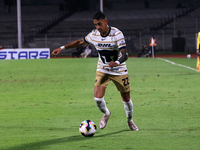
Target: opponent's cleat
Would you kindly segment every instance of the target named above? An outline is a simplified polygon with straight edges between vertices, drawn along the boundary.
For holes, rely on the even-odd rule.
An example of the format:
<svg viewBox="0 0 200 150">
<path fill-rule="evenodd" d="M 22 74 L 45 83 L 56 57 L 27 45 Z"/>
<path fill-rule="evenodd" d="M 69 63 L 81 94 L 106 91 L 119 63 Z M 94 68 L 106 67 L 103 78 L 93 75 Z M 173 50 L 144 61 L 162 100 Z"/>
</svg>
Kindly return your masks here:
<svg viewBox="0 0 200 150">
<path fill-rule="evenodd" d="M 129 121 L 131 122 L 127 122 L 130 129 L 130 130 L 137 131 L 139 130 L 136 125 L 135 125 L 133 121 Z"/>
<path fill-rule="evenodd" d="M 100 129 L 104 129 L 106 127 L 107 123 L 108 120 L 111 114 L 111 112 L 109 110 L 110 114 L 108 115 L 106 115 L 104 114 L 101 120 L 99 125 Z"/>
</svg>

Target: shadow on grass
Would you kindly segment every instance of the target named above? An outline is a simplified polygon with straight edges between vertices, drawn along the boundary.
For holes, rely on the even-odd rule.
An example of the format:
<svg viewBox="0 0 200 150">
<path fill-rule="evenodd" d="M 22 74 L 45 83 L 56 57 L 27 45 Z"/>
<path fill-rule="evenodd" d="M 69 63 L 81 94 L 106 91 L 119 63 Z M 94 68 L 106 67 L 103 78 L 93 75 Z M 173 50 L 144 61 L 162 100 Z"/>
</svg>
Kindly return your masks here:
<svg viewBox="0 0 200 150">
<path fill-rule="evenodd" d="M 0 150 L 38 150 L 42 148 L 45 148 L 47 146 L 56 144 L 63 143 L 73 142 L 86 140 L 99 138 L 106 136 L 108 136 L 116 134 L 123 132 L 130 131 L 128 130 L 123 130 L 119 131 L 106 134 L 100 135 L 96 135 L 93 137 L 84 137 L 80 135 L 72 136 L 68 137 L 60 138 L 49 140 L 36 142 L 24 144 L 18 146 L 2 149 Z"/>
</svg>

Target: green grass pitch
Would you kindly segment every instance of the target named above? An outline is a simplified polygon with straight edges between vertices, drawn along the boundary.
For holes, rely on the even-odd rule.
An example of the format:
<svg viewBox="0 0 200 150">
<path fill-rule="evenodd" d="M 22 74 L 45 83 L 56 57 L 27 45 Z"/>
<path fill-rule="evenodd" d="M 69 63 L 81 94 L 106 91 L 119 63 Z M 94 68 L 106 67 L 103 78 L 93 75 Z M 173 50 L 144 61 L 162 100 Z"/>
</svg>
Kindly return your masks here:
<svg viewBox="0 0 200 150">
<path fill-rule="evenodd" d="M 125 150 L 129 149 L 136 150 L 196 150 L 200 148 L 200 94 L 199 82 L 200 74 L 190 69 L 174 65 L 155 58 L 128 58 L 127 63 L 131 86 L 131 96 L 134 106 L 133 120 L 138 127 L 140 131 L 130 131 L 127 125 L 123 104 L 119 93 L 112 82 L 108 86 L 105 96 L 105 101 L 112 114 L 105 129 L 100 131 L 99 124 L 102 114 L 98 109 L 94 101 L 93 90 L 97 62 L 97 58 L 79 59 L 68 58 L 69 59 L 27 60 L 0 60 L 0 150 L 76 150 L 81 149 L 86 150 L 90 149 L 99 150 Z M 79 132 L 78 128 L 80 123 L 88 118 L 97 124 L 97 133 L 91 138 L 83 137 Z M 194 68 L 196 67 L 196 59 L 171 58 L 170 61 Z"/>
</svg>

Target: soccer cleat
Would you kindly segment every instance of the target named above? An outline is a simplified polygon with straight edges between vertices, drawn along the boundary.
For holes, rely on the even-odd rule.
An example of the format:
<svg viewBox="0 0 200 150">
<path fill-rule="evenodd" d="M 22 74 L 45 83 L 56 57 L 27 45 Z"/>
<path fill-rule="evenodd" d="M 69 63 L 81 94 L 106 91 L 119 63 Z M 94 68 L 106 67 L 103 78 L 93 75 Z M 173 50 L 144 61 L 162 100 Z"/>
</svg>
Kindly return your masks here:
<svg viewBox="0 0 200 150">
<path fill-rule="evenodd" d="M 100 129 L 104 129 L 106 127 L 107 123 L 108 120 L 111 114 L 111 112 L 109 110 L 110 114 L 108 115 L 106 115 L 104 114 L 101 120 L 99 125 Z"/>
<path fill-rule="evenodd" d="M 133 121 L 129 121 L 131 122 L 127 122 L 130 129 L 130 130 L 137 131 L 139 130 L 136 125 L 135 125 Z"/>
</svg>

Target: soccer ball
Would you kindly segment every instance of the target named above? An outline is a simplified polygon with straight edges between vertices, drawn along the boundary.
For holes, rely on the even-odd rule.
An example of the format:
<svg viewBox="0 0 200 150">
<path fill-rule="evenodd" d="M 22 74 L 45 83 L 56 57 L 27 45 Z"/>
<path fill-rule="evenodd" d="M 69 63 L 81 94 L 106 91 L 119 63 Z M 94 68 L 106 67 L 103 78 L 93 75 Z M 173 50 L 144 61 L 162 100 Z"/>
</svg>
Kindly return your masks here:
<svg viewBox="0 0 200 150">
<path fill-rule="evenodd" d="M 89 120 L 86 120 L 82 122 L 81 123 L 79 127 L 79 132 L 85 137 L 91 137 L 95 134 L 97 129 L 96 125 L 93 121 Z"/>
<path fill-rule="evenodd" d="M 189 60 L 191 58 L 191 54 L 188 54 L 187 57 Z"/>
</svg>

